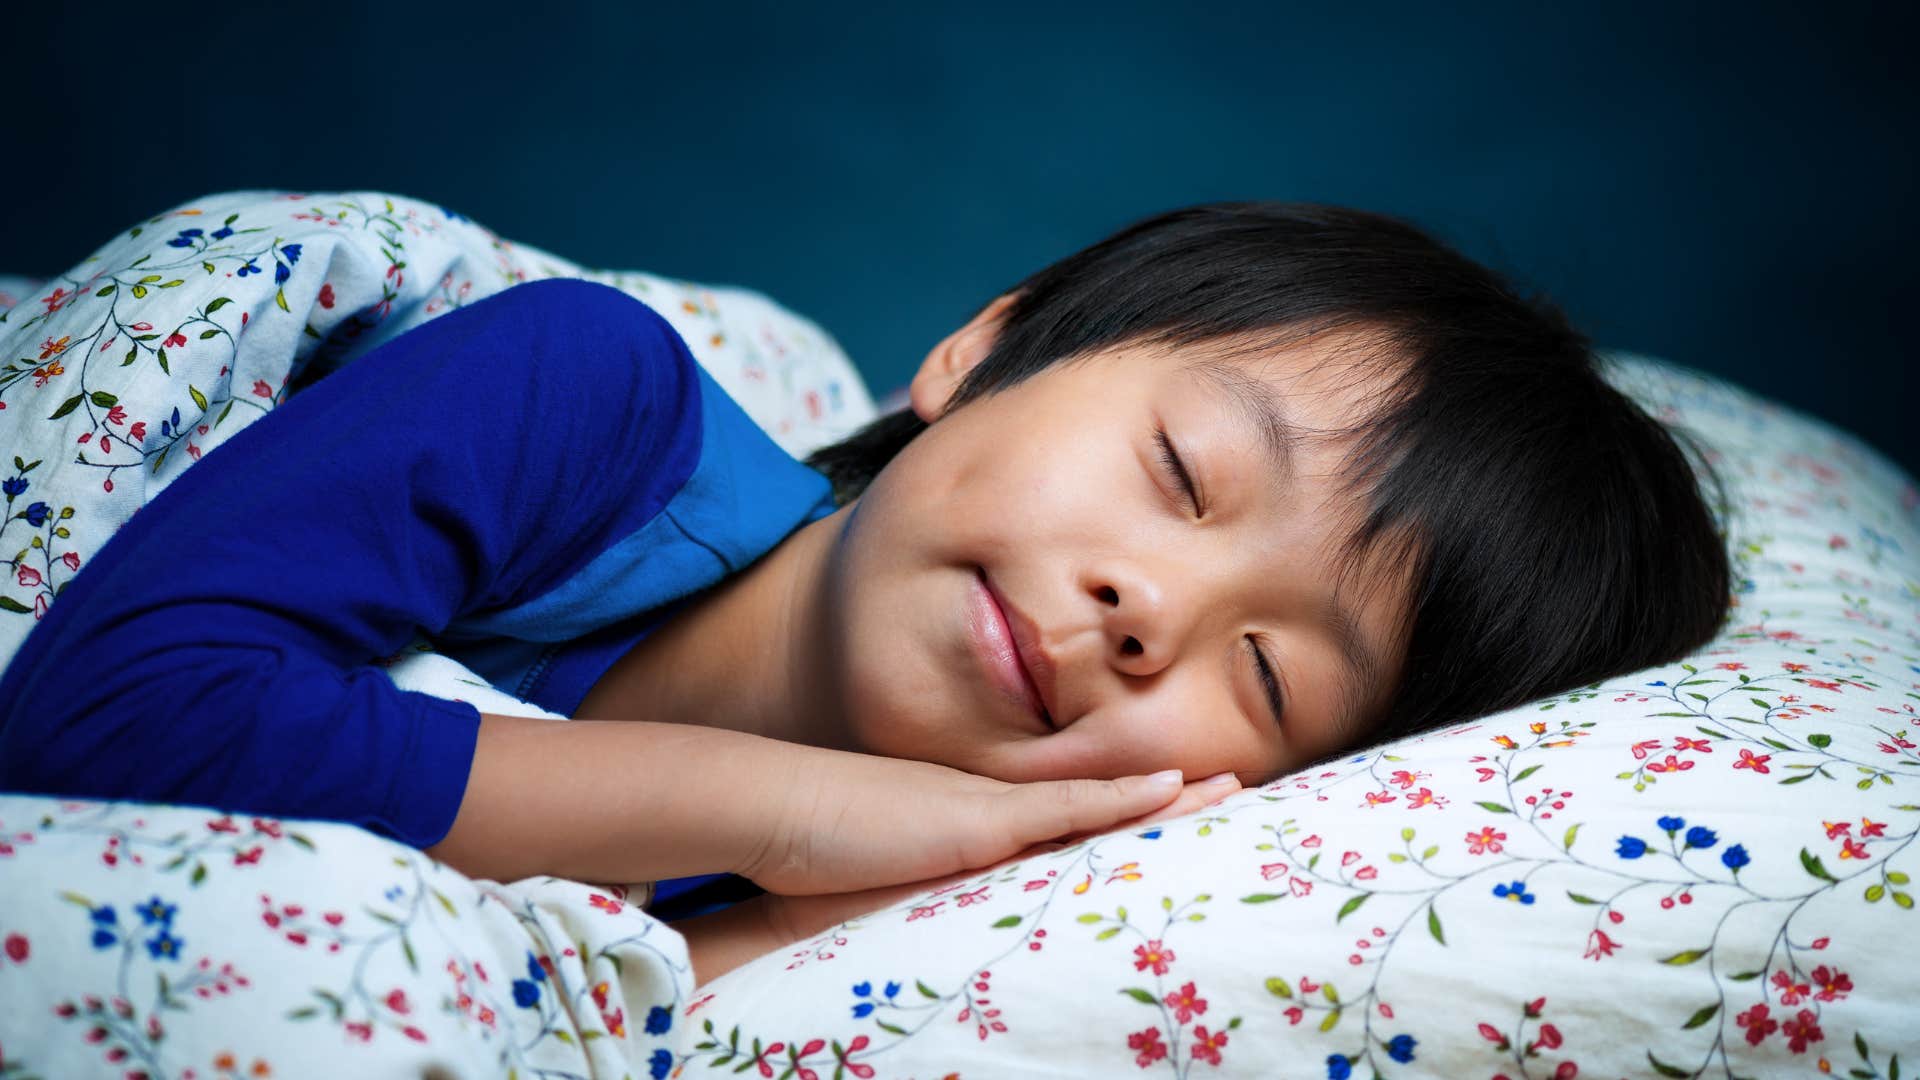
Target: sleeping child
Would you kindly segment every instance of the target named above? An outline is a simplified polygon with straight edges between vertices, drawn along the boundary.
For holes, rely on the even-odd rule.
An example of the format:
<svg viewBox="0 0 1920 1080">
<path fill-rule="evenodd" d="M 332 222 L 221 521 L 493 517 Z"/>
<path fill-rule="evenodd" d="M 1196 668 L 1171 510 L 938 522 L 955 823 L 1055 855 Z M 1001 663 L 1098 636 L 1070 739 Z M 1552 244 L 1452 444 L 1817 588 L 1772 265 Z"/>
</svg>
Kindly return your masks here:
<svg viewBox="0 0 1920 1080">
<path fill-rule="evenodd" d="M 994 298 L 926 355 L 902 410 L 799 462 L 782 452 L 698 366 L 674 330 L 643 302 L 608 286 L 563 278 L 517 285 L 414 328 L 295 394 L 164 487 L 75 576 L 0 677 L 0 790 L 204 805 L 237 812 L 346 821 L 417 847 L 471 876 L 621 882 L 735 874 L 767 895 L 680 920 L 701 979 L 886 901 L 1043 844 L 1189 811 L 1335 754 L 1485 714 L 1683 656 L 1713 636 L 1727 609 L 1729 566 L 1694 467 L 1676 437 L 1603 380 L 1588 343 L 1557 310 L 1398 219 L 1315 204 L 1249 202 L 1202 205 L 1151 217 L 1035 273 Z M 394 686 L 376 662 L 421 635 L 501 689 L 574 721 L 502 716 Z"/>
</svg>

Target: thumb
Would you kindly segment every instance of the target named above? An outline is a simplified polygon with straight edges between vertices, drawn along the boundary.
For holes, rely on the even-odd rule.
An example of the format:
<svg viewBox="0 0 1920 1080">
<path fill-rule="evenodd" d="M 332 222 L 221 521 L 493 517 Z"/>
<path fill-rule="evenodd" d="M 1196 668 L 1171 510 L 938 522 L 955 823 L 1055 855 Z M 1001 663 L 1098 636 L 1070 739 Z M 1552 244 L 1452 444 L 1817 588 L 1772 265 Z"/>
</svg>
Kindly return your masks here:
<svg viewBox="0 0 1920 1080">
<path fill-rule="evenodd" d="M 1070 834 L 1096 831 L 1147 814 L 1180 797 L 1183 777 L 1179 770 L 1168 770 L 1148 776 L 1133 776 L 1110 780 L 1080 779 L 1023 784 L 1011 790 L 1009 836 L 1021 847 Z"/>
</svg>

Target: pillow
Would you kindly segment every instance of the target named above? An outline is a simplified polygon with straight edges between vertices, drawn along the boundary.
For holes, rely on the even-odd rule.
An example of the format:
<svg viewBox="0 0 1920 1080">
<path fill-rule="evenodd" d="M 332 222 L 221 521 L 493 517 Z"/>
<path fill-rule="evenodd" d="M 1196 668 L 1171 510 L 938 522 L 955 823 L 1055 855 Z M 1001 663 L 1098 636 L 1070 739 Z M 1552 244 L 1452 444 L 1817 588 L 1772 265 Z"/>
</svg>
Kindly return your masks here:
<svg viewBox="0 0 1920 1080">
<path fill-rule="evenodd" d="M 0 524 L 0 552 L 15 552 L 0 583 L 0 665 L 10 658 L 69 578 L 118 526 L 197 458 L 299 389 L 415 325 L 522 281 L 561 275 L 599 281 L 637 296 L 669 321 L 707 372 L 787 451 L 799 457 L 850 432 L 875 416 L 874 404 L 844 352 L 820 327 L 754 291 L 689 282 L 638 271 L 591 270 L 534 248 L 509 242 L 452 210 L 384 193 L 325 194 L 233 192 L 197 200 L 133 226 L 68 272 L 37 286 L 23 278 L 0 279 L 0 294 L 19 301 L 0 315 L 0 345 L 14 361 L 0 387 L 0 475 L 9 512 Z"/>
<path fill-rule="evenodd" d="M 1920 1054 L 1912 1007 L 1913 876 L 1920 871 L 1920 540 L 1914 483 L 1849 436 L 1710 378 L 1643 358 L 1616 356 L 1610 378 L 1662 418 L 1694 430 L 1729 484 L 1720 512 L 1737 565 L 1735 606 L 1720 636 L 1689 659 L 1371 750 L 1240 794 L 1195 817 L 1093 839 L 876 912 L 740 968 L 702 988 L 686 1011 L 699 1023 L 686 1075 L 728 1075 L 759 1063 L 798 1076 L 1067 1075 L 1455 1076 L 1776 1075 L 1792 1069 L 1885 1077 Z"/>
</svg>

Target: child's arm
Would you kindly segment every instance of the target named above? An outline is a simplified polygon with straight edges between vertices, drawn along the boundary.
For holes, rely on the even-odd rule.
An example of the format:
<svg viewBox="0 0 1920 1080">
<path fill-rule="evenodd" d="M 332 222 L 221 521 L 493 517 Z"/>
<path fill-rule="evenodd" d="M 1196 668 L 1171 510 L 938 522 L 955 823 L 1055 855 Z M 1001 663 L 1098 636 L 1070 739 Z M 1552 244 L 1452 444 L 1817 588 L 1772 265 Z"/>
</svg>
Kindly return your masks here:
<svg viewBox="0 0 1920 1080">
<path fill-rule="evenodd" d="M 837 893 L 926 879 L 998 861 L 1034 843 L 1071 833 L 1097 831 L 1165 806 L 1181 794 L 1178 783 L 1152 784 L 1141 778 L 1011 784 L 932 764 L 798 745 L 730 730 L 637 721 L 549 720 L 485 715 L 464 796 L 450 831 L 428 852 L 467 875 L 508 881 L 541 872 L 586 881 L 633 881 L 711 872 L 736 872 L 779 894 Z"/>
<path fill-rule="evenodd" d="M 641 530 L 683 486 L 701 457 L 703 382 L 684 344 L 658 314 L 606 285 L 546 280 L 514 287 L 402 334 L 302 391 L 207 453 L 130 518 L 82 567 L 0 677 L 0 790 L 197 804 L 260 814 L 353 822 L 419 847 L 442 840 L 458 809 L 482 722 L 473 706 L 400 689 L 373 663 L 424 632 L 540 611 L 530 630 L 566 636 L 570 610 L 553 598 L 613 545 Z"/>
</svg>

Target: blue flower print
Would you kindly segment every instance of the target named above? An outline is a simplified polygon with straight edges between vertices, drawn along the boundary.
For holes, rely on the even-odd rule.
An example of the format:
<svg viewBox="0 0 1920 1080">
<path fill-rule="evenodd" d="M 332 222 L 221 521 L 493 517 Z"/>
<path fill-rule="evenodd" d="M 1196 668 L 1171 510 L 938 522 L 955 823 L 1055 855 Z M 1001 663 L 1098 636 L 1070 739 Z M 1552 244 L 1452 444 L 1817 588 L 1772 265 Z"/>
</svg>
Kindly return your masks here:
<svg viewBox="0 0 1920 1080">
<path fill-rule="evenodd" d="M 1642 857 L 1647 849 L 1646 842 L 1636 837 L 1623 835 L 1618 842 L 1617 855 L 1624 859 L 1636 859 Z"/>
<path fill-rule="evenodd" d="M 853 986 L 852 991 L 856 997 L 868 997 L 871 993 L 871 985 L 869 981 L 864 981 Z"/>
<path fill-rule="evenodd" d="M 238 269 L 237 276 L 244 278 L 250 274 L 256 274 L 262 272 L 252 259 Z"/>
<path fill-rule="evenodd" d="M 46 522 L 50 507 L 44 501 L 37 501 L 28 506 L 23 515 L 32 527 L 39 528 Z"/>
<path fill-rule="evenodd" d="M 1696 826 L 1686 832 L 1685 841 L 1686 847 L 1690 849 L 1707 849 L 1716 845 L 1718 841 L 1717 835 L 1710 829 L 1700 826 Z"/>
<path fill-rule="evenodd" d="M 276 260 L 274 276 L 276 285 L 285 283 L 290 277 L 290 269 L 286 264 Z"/>
<path fill-rule="evenodd" d="M 1729 869 L 1736 872 L 1750 863 L 1750 856 L 1742 844 L 1733 844 L 1723 851 L 1721 858 L 1722 863 Z"/>
<path fill-rule="evenodd" d="M 512 993 L 516 1005 L 523 1008 L 533 1008 L 539 1003 L 540 991 L 537 984 L 529 980 L 520 979 L 512 981 Z"/>
<path fill-rule="evenodd" d="M 656 1049 L 649 1061 L 649 1073 L 652 1080 L 664 1080 L 671 1070 L 673 1062 L 672 1054 L 667 1049 Z"/>
<path fill-rule="evenodd" d="M 170 925 L 177 911 L 177 906 L 164 903 L 156 894 L 149 901 L 135 909 L 141 916 L 144 924 L 149 926 L 157 924 Z"/>
<path fill-rule="evenodd" d="M 4 491 L 5 496 L 10 500 L 24 493 L 29 488 L 29 482 L 23 477 L 11 477 L 0 483 L 0 491 Z"/>
<path fill-rule="evenodd" d="M 655 1006 L 650 1009 L 645 1021 L 644 1029 L 647 1034 L 654 1035 L 664 1034 L 670 1029 L 672 1021 L 672 1015 L 669 1009 L 659 1006 Z"/>
<path fill-rule="evenodd" d="M 385 890 L 383 894 L 384 898 L 390 902 L 396 902 L 403 896 L 403 890 L 400 886 L 396 885 Z M 173 422 L 177 427 L 179 420 L 179 416 L 177 408 L 173 412 Z"/>
<path fill-rule="evenodd" d="M 872 1013 L 876 1007 L 874 1002 L 860 1002 L 852 1007 L 852 1013 L 854 1019 L 863 1019 Z"/>
<path fill-rule="evenodd" d="M 890 999 L 894 998 L 900 991 L 902 987 L 900 983 L 896 981 L 889 981 L 884 988 L 884 996 Z"/>
<path fill-rule="evenodd" d="M 1658 827 L 1671 835 L 1686 827 L 1684 819 L 1676 816 L 1663 816 L 1657 820 Z"/>
<path fill-rule="evenodd" d="M 301 244 L 292 244 L 282 245 L 280 251 L 289 264 L 297 264 L 301 256 L 302 250 Z"/>
<path fill-rule="evenodd" d="M 1326 1059 L 1328 1080 L 1348 1080 L 1351 1076 L 1351 1063 L 1345 1055 L 1333 1054 Z"/>
<path fill-rule="evenodd" d="M 95 925 L 91 938 L 92 945 L 98 949 L 106 949 L 117 943 L 119 939 L 115 931 L 117 927 L 117 914 L 111 906 L 104 906 L 90 910 L 91 920 Z"/>
<path fill-rule="evenodd" d="M 1494 885 L 1491 893 L 1496 897 L 1513 900 L 1525 905 L 1530 905 L 1534 903 L 1536 898 L 1534 894 L 1527 892 L 1524 881 L 1515 880 L 1507 884 Z"/>
<path fill-rule="evenodd" d="M 171 934 L 168 928 L 163 928 L 159 934 L 146 943 L 147 949 L 154 960 L 177 960 L 182 943 L 181 939 Z"/>
<path fill-rule="evenodd" d="M 1414 1061 L 1414 1048 L 1417 1043 L 1415 1038 L 1407 1034 L 1401 1034 L 1393 1037 L 1386 1045 L 1388 1056 L 1397 1062 L 1404 1064 Z"/>
<path fill-rule="evenodd" d="M 203 230 L 196 228 L 181 229 L 175 238 L 167 241 L 168 245 L 178 248 L 185 248 L 193 246 L 194 238 L 203 235 Z"/>
<path fill-rule="evenodd" d="M 531 978 L 536 982 L 545 981 L 547 977 L 547 973 L 544 967 L 533 953 L 528 952 L 528 970 Z"/>
<path fill-rule="evenodd" d="M 233 231 L 230 227 L 224 226 L 211 234 L 211 239 L 222 240 L 232 235 Z"/>
</svg>

